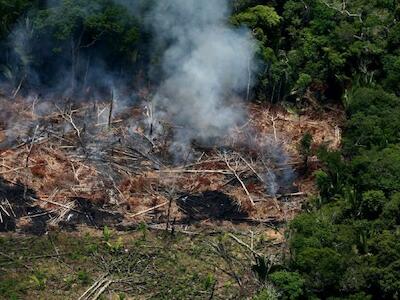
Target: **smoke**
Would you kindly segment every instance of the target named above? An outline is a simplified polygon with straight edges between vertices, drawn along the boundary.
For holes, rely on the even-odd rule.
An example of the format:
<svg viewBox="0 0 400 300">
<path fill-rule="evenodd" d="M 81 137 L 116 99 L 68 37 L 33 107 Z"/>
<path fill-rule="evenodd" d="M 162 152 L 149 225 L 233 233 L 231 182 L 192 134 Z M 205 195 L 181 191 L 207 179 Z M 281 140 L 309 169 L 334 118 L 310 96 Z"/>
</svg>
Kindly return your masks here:
<svg viewBox="0 0 400 300">
<path fill-rule="evenodd" d="M 26 96 L 33 92 L 48 98 L 68 99 L 78 101 L 91 100 L 110 93 L 110 85 L 120 86 L 124 89 L 135 70 L 136 64 L 127 63 L 135 60 L 133 52 L 137 46 L 134 41 L 128 45 L 123 44 L 127 38 L 135 39 L 135 30 L 139 31 L 135 18 L 129 15 L 121 6 L 115 5 L 110 1 L 103 1 L 93 0 L 83 1 L 46 0 L 21 16 L 12 29 L 6 41 L 0 41 L 0 46 L 6 50 L 4 55 L 0 58 L 0 88 L 12 95 L 17 88 L 20 95 Z"/>
<path fill-rule="evenodd" d="M 268 192 L 268 194 L 275 197 L 277 195 L 279 188 L 279 184 L 277 180 L 277 177 L 274 171 L 269 168 L 267 168 L 267 170 L 263 175 L 264 182 L 266 182 L 266 186 L 265 187 Z"/>
<path fill-rule="evenodd" d="M 140 131 L 143 126 L 150 141 L 166 134 L 165 122 L 172 124 L 173 140 L 168 150 L 179 161 L 190 159 L 193 140 L 202 144 L 217 146 L 248 118 L 243 101 L 253 82 L 253 74 L 257 67 L 254 58 L 256 46 L 249 29 L 234 27 L 229 22 L 230 13 L 230 0 L 131 0 L 106 1 L 99 6 L 95 0 L 85 1 L 77 7 L 74 1 L 49 0 L 45 18 L 36 18 L 34 23 L 28 18 L 23 19 L 10 36 L 14 52 L 9 65 L 19 66 L 10 71 L 14 86 L 23 81 L 28 90 L 33 86 L 38 86 L 40 100 L 45 98 L 85 100 L 114 98 L 112 112 L 105 107 L 94 120 L 87 118 L 83 122 L 86 128 L 89 121 L 98 124 L 107 124 L 110 115 L 116 115 L 139 97 L 134 93 L 128 96 L 127 77 L 130 82 L 137 81 L 143 68 L 148 71 L 147 78 L 151 79 L 150 89 L 154 92 L 147 98 L 145 113 L 148 119 L 130 122 L 131 132 Z M 272 170 L 266 170 L 265 177 L 269 193 L 274 196 L 281 185 L 294 179 L 292 170 L 276 173 Z M 131 29 L 137 28 L 140 33 L 137 41 L 125 59 L 119 56 L 116 47 L 123 44 Z M 268 142 L 269 159 L 277 164 L 283 165 L 287 163 L 287 156 L 282 149 Z M 105 4 L 126 7 L 124 16 L 120 10 L 115 18 L 107 19 L 113 26 L 102 27 L 102 22 L 93 22 L 107 17 L 109 12 Z M 35 111 L 42 115 L 50 111 L 51 107 L 44 104 Z M 135 56 L 133 52 L 140 53 L 139 63 L 129 63 L 128 57 Z M 81 23 L 80 19 L 92 21 L 90 30 Z M 3 125 L 12 133 L 20 127 Z M 60 32 L 67 36 L 60 39 L 55 38 Z M 74 13 L 80 16 L 76 22 Z M 47 25 L 38 28 L 38 23 Z M 66 28 L 73 32 L 62 32 Z M 69 8 L 74 3 L 74 11 Z M 136 85 L 136 94 L 140 93 Z M 113 32 L 114 26 L 119 29 Z"/>
<path fill-rule="evenodd" d="M 154 49 L 166 48 L 161 58 L 162 80 L 152 99 L 155 116 L 167 114 L 177 128 L 175 132 L 175 141 L 171 150 L 184 149 L 194 139 L 204 142 L 216 141 L 228 134 L 239 124 L 244 120 L 245 112 L 234 94 L 245 92 L 253 67 L 254 42 L 249 31 L 242 28 L 234 28 L 228 24 L 230 12 L 227 0 L 216 1 L 212 0 L 201 1 L 193 0 L 171 0 L 167 1 L 159 1 L 145 19 L 154 36 Z"/>
<path fill-rule="evenodd" d="M 230 133 L 233 128 L 244 120 L 245 113 L 235 95 L 246 91 L 253 68 L 254 43 L 248 30 L 229 26 L 230 9 L 228 0 L 213 1 L 179 0 L 157 1 L 143 1 L 113 0 L 116 5 L 124 5 L 131 17 L 122 16 L 118 19 L 109 19 L 116 27 L 123 26 L 128 32 L 136 20 L 140 20 L 141 30 L 146 31 L 152 40 L 151 46 L 145 50 L 151 63 L 142 58 L 149 72 L 148 77 L 153 79 L 152 85 L 157 87 L 151 101 L 152 111 L 151 128 L 158 128 L 153 133 L 160 132 L 160 121 L 166 116 L 179 129 L 175 131 L 175 143 L 186 145 L 195 139 L 205 142 L 214 141 Z M 103 34 L 101 24 L 96 24 L 97 28 L 87 29 L 78 20 L 95 20 L 107 16 L 106 8 L 94 1 L 88 1 L 77 7 L 75 3 L 56 0 L 47 1 L 46 14 L 31 13 L 33 20 L 28 17 L 23 17 L 10 36 L 13 54 L 7 64 L 14 91 L 21 82 L 22 91 L 36 91 L 41 97 L 78 100 L 100 98 L 98 95 L 109 95 L 111 87 L 126 89 L 126 79 L 135 72 L 135 63 L 130 65 L 122 60 L 115 63 L 116 56 L 115 51 L 111 56 L 112 40 L 117 35 L 111 32 Z"/>
<path fill-rule="evenodd" d="M 0 90 L 12 94 L 18 89 L 19 89 L 28 81 L 33 84 L 37 83 L 38 77 L 36 73 L 32 68 L 32 45 L 33 29 L 32 20 L 28 17 L 19 20 L 7 38 L 3 40 L 0 40 L 0 48 L 2 51 L 2 55 L 0 55 Z"/>
<path fill-rule="evenodd" d="M 289 165 L 290 158 L 289 158 L 288 154 L 281 144 L 277 143 L 272 137 L 265 139 L 264 149 L 261 154 L 268 159 L 263 158 L 262 160 L 265 161 L 266 160 L 276 167 L 275 169 L 268 167 L 266 163 L 265 166 L 266 171 L 263 175 L 266 183 L 266 188 L 270 196 L 276 196 L 280 192 L 290 192 L 290 188 L 292 188 L 294 181 L 296 177 L 293 169 Z"/>
</svg>

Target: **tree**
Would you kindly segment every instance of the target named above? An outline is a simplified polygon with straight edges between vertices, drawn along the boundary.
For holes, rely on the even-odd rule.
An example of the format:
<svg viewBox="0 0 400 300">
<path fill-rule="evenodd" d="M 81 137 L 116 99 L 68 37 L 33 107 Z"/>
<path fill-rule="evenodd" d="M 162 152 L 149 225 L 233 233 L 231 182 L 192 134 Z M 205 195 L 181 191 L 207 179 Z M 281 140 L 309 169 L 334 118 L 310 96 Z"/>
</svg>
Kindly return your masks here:
<svg viewBox="0 0 400 300">
<path fill-rule="evenodd" d="M 270 97 L 271 103 L 277 96 L 279 99 L 282 87 L 282 78 L 284 75 L 284 65 L 281 64 L 280 59 L 276 54 L 270 44 L 274 43 L 279 34 L 276 33 L 279 32 L 278 24 L 279 25 L 282 18 L 279 16 L 274 7 L 265 5 L 258 5 L 250 7 L 247 5 L 243 5 L 244 10 L 239 12 L 232 16 L 231 21 L 235 26 L 244 25 L 251 28 L 254 36 L 258 42 L 257 56 L 258 56 L 262 65 L 259 69 L 258 80 L 259 83 L 256 89 L 257 96 L 262 98 L 263 100 L 267 100 L 266 94 Z"/>
<path fill-rule="evenodd" d="M 261 29 L 268 29 L 277 26 L 280 22 L 281 18 L 276 12 L 274 8 L 269 6 L 263 5 L 257 5 L 246 10 L 232 17 L 232 22 L 237 25 L 240 24 L 245 24 L 250 27 L 254 29 L 258 28 Z"/>
<path fill-rule="evenodd" d="M 341 255 L 331 248 L 307 248 L 298 253 L 294 259 L 294 264 L 302 274 L 306 280 L 307 284 L 311 289 L 313 291 L 319 293 L 326 293 L 332 289 L 337 289 L 340 281 L 342 272 L 344 271 L 343 266 L 343 259 Z"/>
<path fill-rule="evenodd" d="M 323 164 L 323 169 L 316 172 L 316 182 L 320 190 L 320 195 L 326 200 L 343 192 L 344 188 L 348 182 L 349 171 L 348 167 L 343 159 L 342 154 L 338 151 L 330 151 L 323 147 L 318 150 L 318 157 Z"/>
<path fill-rule="evenodd" d="M 46 7 L 31 11 L 29 20 L 32 25 L 28 28 L 19 27 L 19 36 L 25 37 L 19 44 L 29 45 L 29 53 L 22 53 L 29 56 L 30 60 L 27 64 L 20 52 L 15 51 L 18 47 L 10 50 L 16 58 L 15 61 L 17 65 L 24 65 L 23 72 L 19 77 L 27 77 L 27 82 L 52 87 L 56 86 L 64 90 L 70 89 L 72 93 L 78 88 L 85 88 L 76 84 L 86 85 L 87 80 L 92 79 L 99 82 L 104 80 L 90 70 L 91 64 L 101 65 L 105 69 L 109 68 L 110 72 L 126 66 L 134 66 L 138 56 L 138 42 L 140 38 L 139 22 L 121 6 L 109 0 L 91 0 L 83 2 L 76 0 L 62 0 L 50 4 Z M 66 82 L 65 77 L 70 77 L 68 85 L 60 86 Z M 31 72 L 26 72 L 27 68 Z"/>
<path fill-rule="evenodd" d="M 10 32 L 18 19 L 20 18 L 23 13 L 27 12 L 29 8 L 37 6 L 37 1 L 21 0 L 16 0 L 12 1 L 8 0 L 0 0 L 0 39 L 4 39 Z"/>
<path fill-rule="evenodd" d="M 395 193 L 390 199 L 390 200 L 386 202 L 383 208 L 382 217 L 382 218 L 386 224 L 388 224 L 389 228 L 393 228 L 396 225 L 400 225 L 400 193 Z"/>
<path fill-rule="evenodd" d="M 281 299 L 288 299 L 293 300 L 301 298 L 304 294 L 304 285 L 305 281 L 299 273 L 293 272 L 282 271 L 278 271 L 271 274 L 269 278 L 273 284 L 277 287 L 278 290 L 281 294 Z"/>
<path fill-rule="evenodd" d="M 306 171 L 308 168 L 308 161 L 309 157 L 311 154 L 311 147 L 313 138 L 311 134 L 308 132 L 306 132 L 300 141 L 299 147 L 299 151 L 303 158 L 303 162 L 304 168 Z"/>
<path fill-rule="evenodd" d="M 363 191 L 374 190 L 382 190 L 386 195 L 390 195 L 396 192 L 400 191 L 400 146 L 392 146 L 381 150 L 375 148 L 371 150 L 363 151 L 356 157 L 352 160 L 352 170 L 354 181 L 358 188 Z"/>
<path fill-rule="evenodd" d="M 386 201 L 386 197 L 382 191 L 367 191 L 362 194 L 362 200 L 360 209 L 362 216 L 368 219 L 375 219 L 379 216 Z"/>
<path fill-rule="evenodd" d="M 358 113 L 363 113 L 369 115 L 383 116 L 394 109 L 400 107 L 400 99 L 394 95 L 390 93 L 385 92 L 383 89 L 378 87 L 374 88 L 368 88 L 365 87 L 361 88 L 356 88 L 349 93 L 348 94 L 345 102 L 346 106 L 346 111 L 350 117 Z"/>
</svg>

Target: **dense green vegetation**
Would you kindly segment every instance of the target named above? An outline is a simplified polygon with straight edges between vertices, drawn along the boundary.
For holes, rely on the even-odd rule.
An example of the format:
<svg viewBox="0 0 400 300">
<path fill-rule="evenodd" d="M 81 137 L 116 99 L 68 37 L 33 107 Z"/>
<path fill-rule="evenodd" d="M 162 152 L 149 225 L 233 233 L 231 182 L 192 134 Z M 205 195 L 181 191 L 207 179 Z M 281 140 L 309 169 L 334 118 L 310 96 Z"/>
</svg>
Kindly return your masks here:
<svg viewBox="0 0 400 300">
<path fill-rule="evenodd" d="M 250 26 L 259 42 L 259 54 L 264 62 L 264 68 L 260 69 L 259 97 L 275 102 L 282 100 L 313 101 L 317 100 L 322 102 L 334 99 L 339 100 L 350 87 L 379 84 L 390 92 L 399 93 L 399 63 L 400 27 L 396 20 L 400 13 L 398 1 L 363 0 L 351 1 L 333 0 L 273 1 L 235 0 L 237 13 L 233 18 L 235 22 L 240 21 Z M 257 6 L 257 4 L 267 4 L 268 6 Z"/>
<path fill-rule="evenodd" d="M 317 296 L 323 298 L 330 297 L 344 299 L 397 299 L 400 286 L 398 249 L 400 249 L 399 229 L 400 195 L 400 146 L 398 138 L 399 98 L 377 87 L 371 88 L 362 87 L 354 89 L 347 101 L 348 122 L 344 140 L 343 153 L 330 153 L 321 149 L 319 155 L 325 167 L 315 175 L 320 189 L 320 195 L 311 201 L 307 212 L 297 217 L 290 226 L 290 236 L 291 258 L 286 267 L 296 272 L 305 283 L 304 297 Z"/>
<path fill-rule="evenodd" d="M 343 148 L 340 153 L 320 149 L 318 155 L 324 166 L 315 176 L 321 193 L 305 206 L 306 212 L 298 216 L 290 225 L 289 239 L 291 256 L 285 265 L 275 267 L 266 279 L 280 291 L 282 299 L 400 299 L 400 52 L 400 3 L 396 0 L 293 0 L 277 1 L 233 0 L 232 26 L 249 25 L 258 43 L 258 55 L 261 66 L 258 70 L 258 83 L 255 89 L 255 98 L 262 101 L 285 102 L 298 107 L 312 106 L 318 108 L 328 102 L 343 103 L 348 118 L 343 139 Z M 148 49 L 149 33 L 144 30 L 139 17 L 134 17 L 121 6 L 110 0 L 63 0 L 58 7 L 45 7 L 43 1 L 14 1 L 0 0 L 0 50 L 7 55 L 0 55 L 2 78 L 11 80 L 15 86 L 24 78 L 29 77 L 28 84 L 50 84 L 59 77 L 52 76 L 56 70 L 68 70 L 71 75 L 71 85 L 76 89 L 74 82 L 84 85 L 88 62 L 100 60 L 107 63 L 103 68 L 126 74 L 137 75 L 151 63 L 156 66 L 159 49 Z M 306 137 L 302 146 L 305 156 L 309 155 L 310 137 Z M 260 293 L 257 299 L 269 299 L 269 292 Z M 149 0 L 139 8 L 145 10 L 152 4 Z M 25 47 L 27 38 L 33 41 L 30 48 Z M 150 71 L 147 79 L 154 80 L 153 75 Z M 32 77 L 32 73 L 41 74 L 40 78 Z"/>
<path fill-rule="evenodd" d="M 264 58 L 266 67 L 261 76 L 260 92 L 272 101 L 295 101 L 298 105 L 322 103 L 329 101 L 342 101 L 348 118 L 344 133 L 342 152 L 330 152 L 321 148 L 318 154 L 324 166 L 315 176 L 321 193 L 306 206 L 307 212 L 300 215 L 290 224 L 289 238 L 291 255 L 286 265 L 269 275 L 269 279 L 281 292 L 284 299 L 314 298 L 345 299 L 399 299 L 400 283 L 400 233 L 399 229 L 400 197 L 400 118 L 399 43 L 400 39 L 398 17 L 400 13 L 400 6 L 397 1 L 282 1 L 270 4 L 280 18 L 274 15 L 273 11 L 254 6 L 259 1 L 239 1 L 241 11 L 235 18 L 253 27 L 260 44 L 259 54 Z M 307 152 L 307 136 L 299 147 Z"/>
<path fill-rule="evenodd" d="M 340 101 L 353 86 L 381 85 L 388 92 L 399 94 L 400 64 L 400 27 L 396 20 L 400 14 L 398 2 L 394 0 L 353 1 L 331 0 L 278 1 L 232 0 L 233 12 L 231 22 L 234 26 L 245 25 L 251 28 L 258 43 L 259 66 L 256 99 L 274 102 L 287 101 L 302 105 L 333 100 Z M 81 1 L 77 0 L 43 1 L 12 1 L 2 0 L 0 4 L 0 48 L 4 54 L 0 59 L 3 78 L 14 79 L 16 85 L 24 76 L 33 85 L 53 85 L 68 72 L 74 82 L 82 85 L 90 77 L 93 66 L 101 64 L 107 71 L 126 76 L 145 74 L 150 80 L 156 80 L 159 75 L 157 64 L 163 51 L 150 46 L 151 35 L 143 17 L 152 5 L 152 1 L 134 0 L 134 14 L 121 5 L 125 1 L 99 0 Z M 158 45 L 162 48 L 168 45 Z"/>
<path fill-rule="evenodd" d="M 146 44 L 146 38 L 142 33 L 139 21 L 122 6 L 117 4 L 110 0 L 93 0 L 87 1 L 71 0 L 47 2 L 48 1 L 0 1 L 0 17 L 2 21 L 0 32 L 0 49 L 5 55 L 0 56 L 1 79 L 11 81 L 15 86 L 24 80 L 24 87 L 31 88 L 42 88 L 47 87 L 70 88 L 72 92 L 86 88 L 87 81 L 100 87 L 110 83 L 110 78 L 98 78 L 99 73 L 118 73 L 120 77 L 132 75 L 138 64 L 145 61 L 145 57 L 139 58 L 139 54 L 146 55 L 146 50 L 140 51 Z"/>
</svg>

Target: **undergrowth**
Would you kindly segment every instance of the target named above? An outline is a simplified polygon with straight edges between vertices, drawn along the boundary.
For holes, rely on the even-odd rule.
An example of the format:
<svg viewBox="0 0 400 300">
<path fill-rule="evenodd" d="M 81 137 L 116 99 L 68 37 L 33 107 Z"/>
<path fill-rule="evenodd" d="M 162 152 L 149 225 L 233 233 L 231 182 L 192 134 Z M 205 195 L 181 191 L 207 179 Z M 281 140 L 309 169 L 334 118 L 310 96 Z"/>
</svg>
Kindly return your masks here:
<svg viewBox="0 0 400 300">
<path fill-rule="evenodd" d="M 104 275 L 112 282 L 99 299 L 149 299 L 235 299 L 250 298 L 263 288 L 251 269 L 253 258 L 250 251 L 223 234 L 215 236 L 200 235 L 195 237 L 152 232 L 140 227 L 137 231 L 129 233 L 118 233 L 106 227 L 103 231 L 81 233 L 51 232 L 43 236 L 24 236 L 13 234 L 0 237 L 0 299 L 77 299 Z M 261 239 L 260 244 L 255 243 L 255 248 L 265 249 L 265 239 Z"/>
</svg>

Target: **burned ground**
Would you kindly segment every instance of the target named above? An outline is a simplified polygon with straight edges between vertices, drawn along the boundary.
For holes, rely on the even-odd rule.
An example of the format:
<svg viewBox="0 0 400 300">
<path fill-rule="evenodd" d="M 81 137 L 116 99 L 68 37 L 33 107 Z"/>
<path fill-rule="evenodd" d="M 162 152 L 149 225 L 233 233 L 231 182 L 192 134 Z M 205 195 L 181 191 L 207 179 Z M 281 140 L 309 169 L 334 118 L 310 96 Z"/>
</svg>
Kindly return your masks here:
<svg viewBox="0 0 400 300">
<path fill-rule="evenodd" d="M 0 207 L 1 211 L 0 228 L 0 232 L 17 231 L 38 235 L 44 234 L 48 229 L 52 219 L 58 217 L 53 211 L 44 209 L 38 205 L 39 200 L 34 191 L 19 183 L 16 184 L 8 183 L 2 178 L 0 178 Z M 69 212 L 65 219 L 59 222 L 60 227 L 66 229 L 76 229 L 76 225 L 83 224 L 101 229 L 105 224 L 116 224 L 121 222 L 122 218 L 120 214 L 106 211 L 101 209 L 95 204 L 83 198 L 76 198 L 72 200 L 76 203 L 76 209 Z"/>
<path fill-rule="evenodd" d="M 37 233 L 42 233 L 49 227 L 59 226 L 72 230 L 80 224 L 97 227 L 130 224 L 145 222 L 149 224 L 165 224 L 171 221 L 182 226 L 194 221 L 205 227 L 220 219 L 225 223 L 240 219 L 247 224 L 277 223 L 289 220 L 298 212 L 305 197 L 314 193 L 312 170 L 318 166 L 314 157 L 310 158 L 310 169 L 307 173 L 299 172 L 303 164 L 297 146 L 303 134 L 309 131 L 313 136 L 313 149 L 322 144 L 335 148 L 339 147 L 342 115 L 335 109 L 326 110 L 314 115 L 297 116 L 282 108 L 263 107 L 253 104 L 248 107 L 249 121 L 222 139 L 209 144 L 199 140 L 192 142 L 189 148 L 185 145 L 186 154 L 178 159 L 170 140 L 175 127 L 167 123 L 163 124 L 164 131 L 156 136 L 150 134 L 145 107 L 140 105 L 120 107 L 110 118 L 108 102 L 97 101 L 91 104 L 73 104 L 61 106 L 54 101 L 17 99 L 13 101 L 1 98 L 4 119 L 0 125 L 0 174 L 4 179 L 0 187 L 1 193 L 8 202 L 0 212 L 3 219 L 1 230 L 21 230 L 29 224 L 38 228 Z M 13 209 L 16 215 L 14 219 L 10 217 Z"/>
<path fill-rule="evenodd" d="M 189 220 L 220 219 L 235 220 L 247 217 L 247 212 L 241 210 L 242 209 L 234 199 L 219 191 L 206 191 L 197 195 L 189 194 L 179 197 L 176 202 L 180 210 L 186 215 Z"/>
<path fill-rule="evenodd" d="M 36 196 L 33 190 L 31 190 L 21 184 L 18 183 L 14 185 L 6 182 L 3 178 L 0 178 L 0 203 L 1 215 L 0 230 L 1 232 L 14 231 L 17 229 L 17 225 L 19 225 L 22 232 L 37 234 L 42 234 L 45 232 L 46 222 L 51 219 L 48 212 L 33 203 Z M 23 219 L 30 219 L 30 222 L 23 222 Z"/>
<path fill-rule="evenodd" d="M 107 225 L 111 226 L 119 223 L 123 220 L 121 214 L 114 212 L 107 211 L 100 208 L 91 202 L 87 199 L 78 197 L 72 200 L 76 203 L 76 210 L 69 212 L 65 219 L 59 222 L 60 227 L 66 229 L 70 229 L 75 230 L 77 226 L 82 224 L 93 227 L 98 228 L 102 228 Z"/>
<path fill-rule="evenodd" d="M 235 299 L 248 298 L 265 285 L 254 274 L 282 261 L 288 253 L 285 238 L 285 225 L 299 212 L 306 197 L 315 193 L 313 172 L 318 166 L 318 160 L 310 156 L 307 173 L 302 170 L 304 163 L 297 146 L 304 133 L 311 132 L 314 138 L 312 149 L 322 144 L 335 148 L 340 144 L 340 115 L 334 110 L 325 111 L 319 118 L 313 115 L 298 117 L 282 108 L 274 109 L 253 104 L 248 106 L 249 121 L 220 139 L 208 143 L 201 139 L 182 145 L 173 144 L 174 125 L 165 121 L 164 130 L 156 135 L 150 135 L 148 115 L 144 105 L 127 106 L 110 115 L 110 103 L 106 101 L 65 105 L 53 101 L 0 98 L 3 118 L 0 125 L 0 179 L 0 254 L 0 295 L 9 298 L 95 299 L 103 293 L 111 298 L 131 297 L 147 299 Z"/>
</svg>

